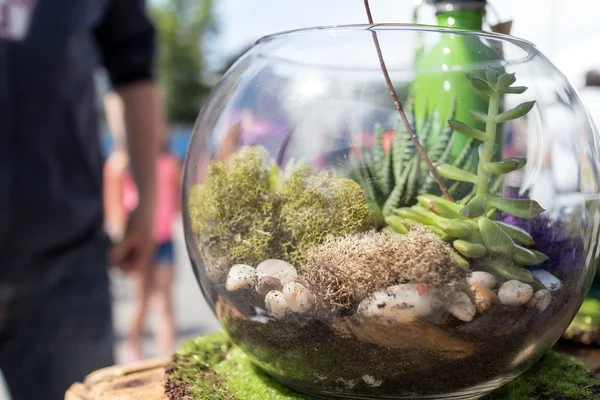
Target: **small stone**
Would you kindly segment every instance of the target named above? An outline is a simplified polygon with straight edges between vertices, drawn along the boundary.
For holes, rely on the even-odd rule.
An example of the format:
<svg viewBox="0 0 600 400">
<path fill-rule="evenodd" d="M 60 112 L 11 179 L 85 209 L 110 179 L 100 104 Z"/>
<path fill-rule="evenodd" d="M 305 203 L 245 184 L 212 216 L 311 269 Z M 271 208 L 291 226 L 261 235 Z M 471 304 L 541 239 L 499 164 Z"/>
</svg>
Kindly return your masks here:
<svg viewBox="0 0 600 400">
<path fill-rule="evenodd" d="M 288 315 L 292 311 L 287 302 L 282 292 L 274 290 L 267 293 L 265 297 L 265 306 L 270 316 L 276 319 L 281 319 Z"/>
<path fill-rule="evenodd" d="M 483 313 L 491 308 L 493 304 L 498 301 L 498 297 L 492 290 L 487 287 L 482 285 L 477 284 L 470 287 L 470 292 L 473 300 L 474 306 L 478 313 Z"/>
<path fill-rule="evenodd" d="M 364 317 L 372 317 L 381 318 L 396 322 L 410 322 L 421 316 L 427 316 L 433 313 L 437 308 L 441 307 L 441 301 L 435 289 L 423 284 L 401 284 L 389 287 L 385 290 L 375 292 L 363 300 L 358 307 L 358 314 Z"/>
<path fill-rule="evenodd" d="M 562 284 L 560 280 L 546 270 L 537 269 L 531 271 L 532 275 L 541 282 L 543 286 L 551 292 L 559 291 L 562 287 Z"/>
<path fill-rule="evenodd" d="M 256 289 L 257 293 L 264 296 L 269 292 L 273 290 L 282 291 L 283 286 L 280 280 L 274 277 L 266 276 L 259 279 L 256 284 Z"/>
<path fill-rule="evenodd" d="M 306 287 L 300 283 L 296 282 L 288 282 L 283 289 L 283 293 L 287 302 L 290 307 L 292 311 L 301 313 L 305 312 L 309 310 L 313 307 L 314 303 L 314 297 L 310 291 Z"/>
<path fill-rule="evenodd" d="M 370 387 L 378 387 L 382 385 L 383 381 L 381 380 L 376 379 L 372 376 L 368 375 L 363 375 L 365 376 L 362 376 L 363 381 Z"/>
<path fill-rule="evenodd" d="M 496 278 L 491 274 L 487 272 L 483 271 L 473 271 L 467 279 L 469 286 L 480 285 L 490 289 L 493 289 L 496 285 Z"/>
<path fill-rule="evenodd" d="M 257 279 L 268 276 L 276 278 L 280 280 L 282 284 L 296 280 L 298 276 L 296 269 L 290 264 L 282 260 L 274 259 L 270 259 L 263 261 L 257 266 L 256 271 L 257 275 Z"/>
<path fill-rule="evenodd" d="M 454 316 L 461 321 L 470 322 L 476 314 L 476 310 L 467 294 L 463 292 L 459 292 L 453 299 L 451 303 L 448 308 L 448 311 Z"/>
<path fill-rule="evenodd" d="M 511 280 L 504 283 L 499 289 L 498 296 L 502 304 L 515 306 L 520 305 L 526 304 L 531 298 L 533 294 L 533 288 L 529 285 L 516 280 Z"/>
<path fill-rule="evenodd" d="M 256 280 L 256 271 L 253 267 L 243 264 L 237 264 L 232 266 L 228 273 L 226 283 L 226 289 L 229 291 L 235 291 L 246 287 L 250 287 L 254 285 Z"/>
<path fill-rule="evenodd" d="M 551 305 L 552 296 L 548 290 L 543 289 L 534 293 L 532 297 L 526 305 L 529 309 L 535 309 L 541 312 L 547 309 Z"/>
</svg>

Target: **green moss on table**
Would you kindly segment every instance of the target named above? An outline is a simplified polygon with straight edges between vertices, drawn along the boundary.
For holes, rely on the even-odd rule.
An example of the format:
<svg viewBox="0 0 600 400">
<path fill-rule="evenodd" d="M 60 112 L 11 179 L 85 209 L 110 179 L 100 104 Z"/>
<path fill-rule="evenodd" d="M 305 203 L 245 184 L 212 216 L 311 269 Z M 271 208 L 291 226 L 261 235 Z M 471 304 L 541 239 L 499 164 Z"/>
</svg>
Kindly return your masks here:
<svg viewBox="0 0 600 400">
<path fill-rule="evenodd" d="M 167 393 L 172 400 L 184 398 L 182 393 L 193 399 L 202 400 L 307 400 L 312 398 L 292 391 L 277 383 L 253 365 L 245 354 L 231 343 L 225 334 L 221 332 L 193 339 L 182 346 L 167 369 Z M 488 400 L 539 400 L 596 400 L 600 398 L 600 379 L 594 378 L 581 362 L 571 357 L 550 352 L 541 361 L 521 376 L 483 399 Z"/>
</svg>

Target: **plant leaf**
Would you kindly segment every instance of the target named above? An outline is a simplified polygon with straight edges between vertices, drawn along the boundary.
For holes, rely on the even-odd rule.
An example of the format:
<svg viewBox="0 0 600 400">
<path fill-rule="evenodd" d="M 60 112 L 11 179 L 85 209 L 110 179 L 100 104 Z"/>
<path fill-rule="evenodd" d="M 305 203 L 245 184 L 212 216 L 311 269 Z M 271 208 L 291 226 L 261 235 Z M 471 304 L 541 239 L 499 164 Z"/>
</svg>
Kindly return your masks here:
<svg viewBox="0 0 600 400">
<path fill-rule="evenodd" d="M 472 86 L 482 93 L 489 96 L 495 93 L 495 89 L 485 80 L 472 73 L 465 73 L 466 77 L 471 81 Z"/>
<path fill-rule="evenodd" d="M 495 85 L 496 90 L 506 89 L 507 88 L 516 82 L 516 78 L 514 73 L 507 73 L 499 76 Z"/>
<path fill-rule="evenodd" d="M 527 87 L 523 86 L 514 86 L 512 87 L 507 87 L 509 88 L 499 90 L 498 92 L 502 94 L 520 94 L 524 93 L 527 89 Z"/>
<path fill-rule="evenodd" d="M 492 252 L 503 253 L 507 254 L 514 244 L 512 238 L 507 234 L 493 221 L 486 217 L 478 219 L 479 230 L 486 247 Z"/>
<path fill-rule="evenodd" d="M 462 215 L 452 207 L 449 206 L 438 200 L 432 200 L 429 205 L 428 209 L 435 214 L 441 217 L 451 219 L 462 218 Z"/>
<path fill-rule="evenodd" d="M 404 234 L 408 233 L 408 229 L 403 225 L 402 220 L 401 218 L 395 215 L 390 215 L 386 217 L 385 216 L 385 221 L 390 228 L 396 232 L 403 234 Z"/>
<path fill-rule="evenodd" d="M 437 165 L 436 170 L 438 174 L 446 178 L 465 182 L 476 183 L 478 179 L 477 175 L 453 166 L 449 164 Z"/>
<path fill-rule="evenodd" d="M 495 221 L 498 226 L 506 233 L 517 243 L 527 246 L 531 246 L 535 243 L 534 240 L 530 234 L 524 230 L 518 227 L 499 221 Z"/>
<path fill-rule="evenodd" d="M 374 133 L 375 145 L 373 151 L 373 158 L 377 179 L 383 183 L 385 170 L 384 165 L 386 154 L 383 147 L 384 133 L 384 129 L 380 123 L 376 123 L 373 129 Z"/>
<path fill-rule="evenodd" d="M 536 255 L 530 250 L 518 245 L 514 244 L 513 245 L 510 251 L 510 256 L 512 260 L 519 264 L 524 265 L 537 265 L 538 263 Z"/>
<path fill-rule="evenodd" d="M 531 273 L 527 270 L 520 266 L 515 264 L 509 260 L 504 258 L 493 258 L 488 262 L 493 271 L 500 275 L 502 277 L 508 280 L 518 280 L 525 283 L 532 283 L 534 279 Z"/>
<path fill-rule="evenodd" d="M 431 215 L 427 215 L 419 212 L 411 208 L 406 207 L 402 208 L 393 210 L 393 213 L 403 218 L 406 218 L 425 225 L 436 225 L 438 217 L 431 213 Z"/>
<path fill-rule="evenodd" d="M 437 224 L 438 227 L 444 231 L 448 235 L 461 238 L 467 236 L 472 233 L 475 228 L 474 224 L 464 220 L 440 220 Z"/>
<path fill-rule="evenodd" d="M 461 209 L 460 213 L 464 216 L 468 218 L 473 218 L 478 217 L 482 215 L 486 212 L 486 196 L 480 195 L 476 195 Z"/>
<path fill-rule="evenodd" d="M 535 101 L 529 101 L 522 103 L 515 107 L 511 109 L 496 116 L 495 121 L 499 123 L 519 118 L 525 115 L 532 109 L 535 104 Z"/>
<path fill-rule="evenodd" d="M 402 200 L 405 204 L 409 204 L 413 201 L 416 194 L 418 190 L 418 185 L 420 173 L 419 165 L 421 160 L 420 156 L 415 155 L 413 159 L 411 171 L 408 176 L 404 198 Z"/>
<path fill-rule="evenodd" d="M 508 213 L 517 217 L 529 219 L 538 215 L 545 210 L 536 201 L 528 199 L 512 199 L 500 197 L 498 196 L 488 195 L 486 199 L 486 205 L 491 208 L 495 208 Z"/>
<path fill-rule="evenodd" d="M 537 264 L 540 264 L 544 262 L 550 258 L 545 254 L 539 251 L 531 249 L 531 250 L 536 256 L 537 260 Z"/>
<path fill-rule="evenodd" d="M 475 128 L 473 128 L 459 121 L 451 119 L 452 120 L 448 120 L 448 124 L 456 131 L 466 136 L 483 141 L 486 140 L 486 133 Z"/>
<path fill-rule="evenodd" d="M 453 247 L 461 254 L 466 257 L 473 258 L 479 258 L 484 256 L 488 252 L 485 246 L 475 243 L 471 243 L 460 239 L 453 241 Z"/>
<path fill-rule="evenodd" d="M 498 162 L 484 164 L 485 169 L 490 172 L 496 174 L 506 174 L 512 172 L 521 168 L 525 166 L 527 162 L 527 158 L 523 157 L 511 157 Z"/>
<path fill-rule="evenodd" d="M 470 117 L 474 120 L 478 122 L 485 123 L 487 123 L 488 119 L 488 115 L 485 113 L 481 111 L 477 110 L 470 110 L 469 113 Z"/>
<path fill-rule="evenodd" d="M 496 84 L 498 77 L 498 71 L 488 66 L 486 69 L 485 74 L 486 74 L 486 78 L 489 84 L 493 86 Z"/>
</svg>

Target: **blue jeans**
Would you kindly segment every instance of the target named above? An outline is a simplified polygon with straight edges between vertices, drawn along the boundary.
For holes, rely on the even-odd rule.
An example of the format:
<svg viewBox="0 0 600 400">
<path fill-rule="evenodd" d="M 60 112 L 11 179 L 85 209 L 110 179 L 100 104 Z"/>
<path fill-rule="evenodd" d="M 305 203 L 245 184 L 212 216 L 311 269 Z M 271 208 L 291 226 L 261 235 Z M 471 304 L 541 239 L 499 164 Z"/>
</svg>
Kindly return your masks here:
<svg viewBox="0 0 600 400">
<path fill-rule="evenodd" d="M 111 302 L 106 259 L 107 241 L 94 239 L 89 243 L 63 253 L 44 266 L 50 273 L 38 282 L 30 282 L 26 290 L 19 290 L 14 300 L 0 310 L 0 366 L 13 400 L 63 400 L 65 392 L 72 383 L 80 381 L 93 370 L 113 364 L 113 340 Z"/>
</svg>

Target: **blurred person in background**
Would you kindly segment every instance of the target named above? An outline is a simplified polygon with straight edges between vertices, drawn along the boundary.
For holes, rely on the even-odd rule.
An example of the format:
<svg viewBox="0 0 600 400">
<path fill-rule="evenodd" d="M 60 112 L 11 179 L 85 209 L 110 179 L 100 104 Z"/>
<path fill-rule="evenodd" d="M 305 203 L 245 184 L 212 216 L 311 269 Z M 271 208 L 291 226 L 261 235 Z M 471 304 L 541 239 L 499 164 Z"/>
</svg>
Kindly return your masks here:
<svg viewBox="0 0 600 400">
<path fill-rule="evenodd" d="M 163 137 L 163 144 L 157 162 L 157 193 L 153 234 L 155 250 L 154 259 L 150 260 L 151 276 L 149 285 L 139 276 L 135 276 L 136 291 L 134 301 L 135 307 L 131 326 L 127 340 L 128 350 L 133 362 L 145 358 L 142 349 L 142 336 L 146 317 L 152 297 L 158 310 L 158 317 L 155 322 L 153 331 L 161 353 L 165 356 L 173 351 L 175 339 L 175 329 L 171 291 L 174 268 L 174 250 L 172 226 L 180 211 L 180 183 L 181 167 L 179 161 L 169 152 L 168 137 Z M 105 108 L 108 125 L 112 134 L 114 147 L 105 164 L 104 183 L 106 227 L 114 241 L 119 241 L 126 227 L 127 216 L 136 209 L 139 203 L 139 194 L 131 175 L 125 132 L 126 127 L 123 123 L 123 105 L 121 99 L 115 93 L 108 93 L 105 98 Z"/>
<path fill-rule="evenodd" d="M 71 1 L 35 0 L 4 0 L 0 9 L 0 221 L 0 365 L 13 400 L 62 400 L 67 387 L 90 372 L 113 363 L 113 339 L 111 302 L 107 272 L 108 260 L 126 270 L 147 276 L 146 269 L 152 256 L 152 230 L 155 196 L 157 139 L 166 128 L 159 92 L 153 79 L 155 39 L 154 28 L 148 18 L 144 0 L 83 0 Z M 103 228 L 102 157 L 99 135 L 94 74 L 101 65 L 105 67 L 114 88 L 123 101 L 130 165 L 140 196 L 139 204 L 129 216 L 122 238 L 111 250 Z"/>
</svg>

